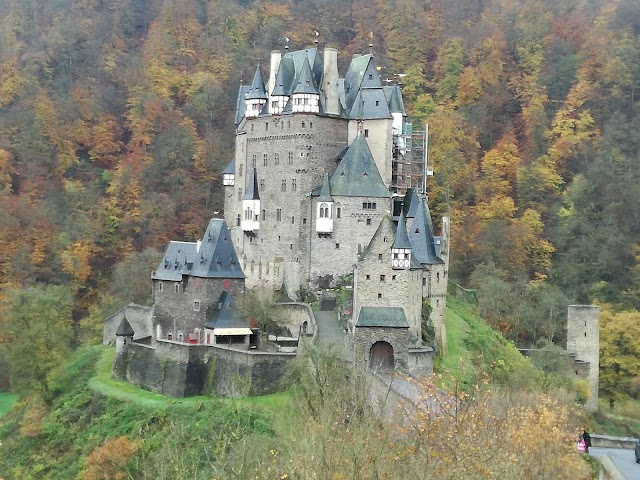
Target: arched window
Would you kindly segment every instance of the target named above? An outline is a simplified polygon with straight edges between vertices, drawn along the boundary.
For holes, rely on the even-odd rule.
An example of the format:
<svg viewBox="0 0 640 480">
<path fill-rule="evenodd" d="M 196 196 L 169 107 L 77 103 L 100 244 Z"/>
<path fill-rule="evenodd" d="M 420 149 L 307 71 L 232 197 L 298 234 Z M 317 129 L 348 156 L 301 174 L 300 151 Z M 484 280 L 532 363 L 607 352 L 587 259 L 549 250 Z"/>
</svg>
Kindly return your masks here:
<svg viewBox="0 0 640 480">
<path fill-rule="evenodd" d="M 329 214 L 329 208 L 327 203 L 322 203 L 320 206 L 320 217 L 323 218 L 328 218 Z"/>
</svg>

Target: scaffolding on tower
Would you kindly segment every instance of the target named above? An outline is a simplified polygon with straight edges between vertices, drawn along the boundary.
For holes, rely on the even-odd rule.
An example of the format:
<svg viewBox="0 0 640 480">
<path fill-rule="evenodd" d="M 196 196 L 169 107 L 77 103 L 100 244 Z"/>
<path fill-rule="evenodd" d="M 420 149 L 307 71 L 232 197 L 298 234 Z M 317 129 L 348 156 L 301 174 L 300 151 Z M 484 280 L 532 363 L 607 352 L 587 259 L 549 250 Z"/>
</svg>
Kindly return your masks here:
<svg viewBox="0 0 640 480">
<path fill-rule="evenodd" d="M 433 175 L 433 170 L 428 161 L 428 124 L 421 130 L 414 130 L 412 123 L 404 123 L 402 127 L 402 132 L 398 132 L 394 133 L 393 142 L 392 175 L 392 190 L 400 195 L 404 195 L 408 189 L 412 188 L 422 193 L 426 193 L 427 183 L 426 185 L 427 177 Z"/>
</svg>

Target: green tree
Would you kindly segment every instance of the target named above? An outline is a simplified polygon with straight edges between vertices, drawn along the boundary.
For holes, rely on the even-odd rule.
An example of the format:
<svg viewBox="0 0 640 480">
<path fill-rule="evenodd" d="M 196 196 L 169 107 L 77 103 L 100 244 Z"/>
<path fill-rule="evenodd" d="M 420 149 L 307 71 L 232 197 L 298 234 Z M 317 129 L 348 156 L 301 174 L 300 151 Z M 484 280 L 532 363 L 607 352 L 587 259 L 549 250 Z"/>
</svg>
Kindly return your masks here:
<svg viewBox="0 0 640 480">
<path fill-rule="evenodd" d="M 7 322 L 5 326 L 11 339 L 7 346 L 7 357 L 10 364 L 12 386 L 19 392 L 35 391 L 39 393 L 45 403 L 50 403 L 52 399 L 51 385 L 55 372 L 69 351 L 73 331 L 71 319 L 72 297 L 68 288 L 61 286 L 38 285 L 33 287 L 10 292 L 6 314 Z"/>
</svg>

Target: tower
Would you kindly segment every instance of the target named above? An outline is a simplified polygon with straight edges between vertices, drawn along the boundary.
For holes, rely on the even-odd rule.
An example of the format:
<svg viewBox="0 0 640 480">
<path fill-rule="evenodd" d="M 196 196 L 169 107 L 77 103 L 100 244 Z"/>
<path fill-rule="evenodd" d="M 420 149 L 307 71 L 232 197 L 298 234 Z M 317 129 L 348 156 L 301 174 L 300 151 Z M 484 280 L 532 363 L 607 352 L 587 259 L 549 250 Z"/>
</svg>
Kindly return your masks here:
<svg viewBox="0 0 640 480">
<path fill-rule="evenodd" d="M 586 404 L 587 409 L 593 411 L 597 410 L 598 406 L 599 358 L 599 307 L 595 305 L 569 305 L 568 310 L 567 339 L 567 352 L 574 354 L 576 362 L 588 363 L 588 372 L 587 377 L 589 385 L 589 397 Z"/>
</svg>

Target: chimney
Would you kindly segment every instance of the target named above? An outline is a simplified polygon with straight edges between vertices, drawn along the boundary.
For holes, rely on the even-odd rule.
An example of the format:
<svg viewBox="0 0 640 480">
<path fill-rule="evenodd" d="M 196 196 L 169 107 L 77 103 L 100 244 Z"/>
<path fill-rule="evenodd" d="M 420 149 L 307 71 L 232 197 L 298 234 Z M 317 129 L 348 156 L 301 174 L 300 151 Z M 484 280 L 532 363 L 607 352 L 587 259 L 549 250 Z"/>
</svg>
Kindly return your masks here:
<svg viewBox="0 0 640 480">
<path fill-rule="evenodd" d="M 325 113 L 334 115 L 338 115 L 340 113 L 339 104 L 338 83 L 339 79 L 337 64 L 337 50 L 333 48 L 324 48 L 324 69 L 322 83 L 322 90 L 324 95 Z"/>
</svg>

